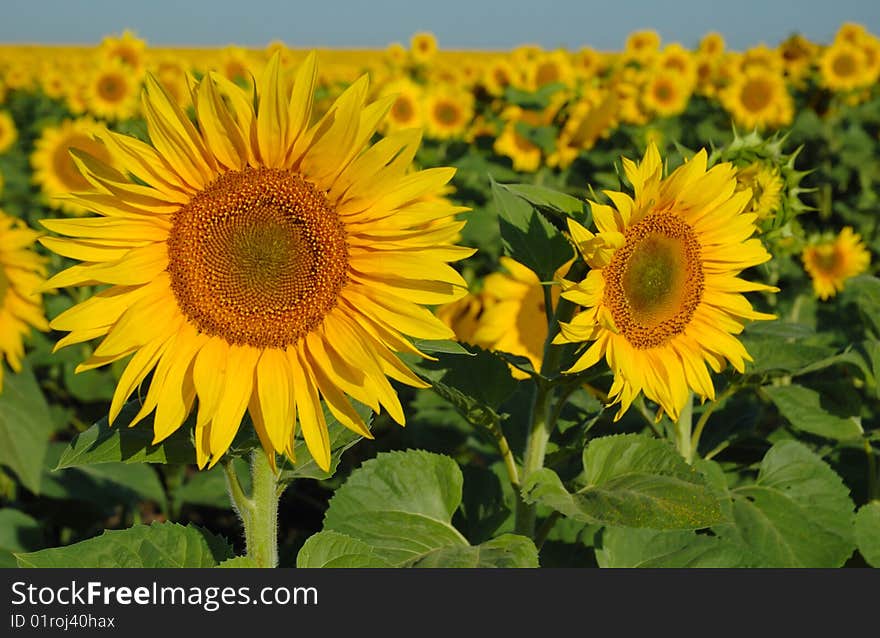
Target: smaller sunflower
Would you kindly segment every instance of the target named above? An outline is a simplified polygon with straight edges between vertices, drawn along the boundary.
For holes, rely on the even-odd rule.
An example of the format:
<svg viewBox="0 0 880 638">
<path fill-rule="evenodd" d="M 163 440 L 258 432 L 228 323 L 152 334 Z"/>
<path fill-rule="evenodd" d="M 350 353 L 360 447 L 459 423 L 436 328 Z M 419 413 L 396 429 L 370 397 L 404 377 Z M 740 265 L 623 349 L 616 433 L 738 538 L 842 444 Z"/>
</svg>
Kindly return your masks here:
<svg viewBox="0 0 880 638">
<path fill-rule="evenodd" d="M 655 31 L 651 30 L 642 30 L 631 33 L 626 40 L 624 54 L 625 58 L 634 60 L 642 64 L 647 64 L 657 55 L 661 41 L 659 34 Z"/>
<path fill-rule="evenodd" d="M 496 272 L 485 277 L 482 294 L 486 300 L 475 332 L 472 338 L 475 345 L 528 358 L 536 371 L 541 369 L 544 343 L 547 337 L 547 320 L 543 286 L 535 273 L 528 268 L 508 257 L 501 257 L 500 262 L 506 272 Z M 513 377 L 520 379 L 527 378 L 527 374 L 512 368 Z M 552 297 L 554 304 L 559 298 L 559 288 L 554 286 Z"/>
<path fill-rule="evenodd" d="M 493 60 L 485 67 L 482 80 L 482 85 L 490 95 L 497 97 L 502 95 L 509 86 L 519 84 L 518 79 L 519 73 L 509 59 L 500 57 Z"/>
<path fill-rule="evenodd" d="M 475 344 L 474 335 L 479 326 L 480 317 L 486 308 L 494 301 L 481 292 L 476 294 L 472 293 L 458 300 L 439 307 L 436 312 L 437 317 L 454 331 L 456 340 L 462 343 Z"/>
<path fill-rule="evenodd" d="M 643 103 L 647 110 L 663 117 L 671 117 L 680 114 L 686 109 L 691 96 L 691 88 L 693 84 L 679 74 L 668 70 L 654 73 L 648 81 L 642 94 Z"/>
<path fill-rule="evenodd" d="M 13 119 L 9 113 L 5 111 L 0 111 L 0 154 L 5 153 L 14 145 L 18 138 L 18 132 Z"/>
<path fill-rule="evenodd" d="M 719 94 L 723 107 L 730 112 L 737 124 L 747 129 L 760 128 L 776 128 L 790 124 L 793 118 L 794 110 L 793 100 L 780 73 L 759 67 L 751 67 L 744 72 L 734 74 L 730 84 Z"/>
<path fill-rule="evenodd" d="M 496 139 L 493 146 L 493 150 L 497 154 L 511 159 L 514 170 L 531 173 L 537 171 L 541 164 L 542 153 L 541 148 L 532 142 L 517 129 L 517 122 L 511 121 L 504 128 L 502 132 Z"/>
<path fill-rule="evenodd" d="M 447 88 L 434 90 L 426 94 L 423 102 L 426 133 L 428 137 L 436 139 L 452 139 L 462 137 L 474 116 L 473 95 L 468 92 L 452 90 Z"/>
<path fill-rule="evenodd" d="M 116 166 L 105 146 L 94 138 L 105 130 L 103 126 L 88 117 L 75 120 L 66 120 L 57 126 L 46 126 L 35 144 L 35 149 L 31 157 L 34 181 L 39 184 L 49 206 L 76 215 L 85 214 L 87 209 L 59 196 L 90 190 L 92 185 L 85 179 L 75 163 L 71 154 L 72 149 L 84 152 L 110 166 Z"/>
<path fill-rule="evenodd" d="M 820 57 L 819 66 L 821 82 L 826 87 L 834 91 L 846 91 L 865 86 L 870 79 L 867 62 L 864 50 L 859 46 L 843 41 L 838 41 L 826 49 Z"/>
<path fill-rule="evenodd" d="M 134 116 L 137 110 L 137 101 L 141 83 L 140 76 L 117 60 L 110 60 L 99 65 L 92 73 L 85 87 L 86 99 L 90 112 L 101 118 L 109 120 L 121 120 Z"/>
<path fill-rule="evenodd" d="M 722 35 L 716 32 L 708 32 L 700 41 L 698 47 L 698 52 L 708 57 L 717 59 L 725 52 L 725 41 Z"/>
<path fill-rule="evenodd" d="M 125 30 L 120 37 L 108 36 L 103 39 L 98 53 L 108 60 L 116 60 L 133 69 L 142 70 L 145 64 L 146 42 L 138 37 L 131 30 Z"/>
<path fill-rule="evenodd" d="M 569 88 L 574 85 L 575 73 L 568 54 L 564 51 L 558 50 L 541 54 L 526 68 L 525 75 L 527 88 L 534 91 L 553 84 L 559 84 Z"/>
<path fill-rule="evenodd" d="M 423 90 L 419 85 L 405 78 L 401 78 L 385 85 L 380 92 L 380 96 L 396 96 L 383 124 L 382 133 L 388 133 L 405 129 L 422 127 L 424 119 L 422 104 Z"/>
<path fill-rule="evenodd" d="M 759 221 L 765 219 L 776 213 L 782 204 L 782 193 L 784 182 L 777 169 L 760 162 L 755 162 L 737 170 L 736 178 L 737 182 L 736 191 L 750 189 L 752 196 L 750 202 L 746 207 L 744 211 L 754 213 Z"/>
<path fill-rule="evenodd" d="M 24 353 L 23 339 L 29 332 L 31 327 L 44 331 L 49 329 L 44 313 L 40 294 L 33 294 L 45 281 L 44 260 L 30 248 L 40 234 L 30 229 L 22 222 L 0 211 L 0 358 L 4 358 L 14 371 L 19 371 Z M 3 384 L 3 366 L 0 364 L 0 392 Z"/>
<path fill-rule="evenodd" d="M 433 33 L 427 32 L 418 32 L 413 35 L 410 41 L 410 53 L 414 62 L 418 64 L 426 64 L 432 61 L 438 50 L 438 45 L 436 37 Z"/>
<path fill-rule="evenodd" d="M 822 300 L 826 300 L 843 290 L 846 280 L 866 271 L 870 263 L 870 254 L 858 233 L 854 233 L 852 227 L 845 227 L 835 238 L 815 242 L 803 251 L 802 258 L 805 268 L 812 280 L 815 295 Z"/>
</svg>

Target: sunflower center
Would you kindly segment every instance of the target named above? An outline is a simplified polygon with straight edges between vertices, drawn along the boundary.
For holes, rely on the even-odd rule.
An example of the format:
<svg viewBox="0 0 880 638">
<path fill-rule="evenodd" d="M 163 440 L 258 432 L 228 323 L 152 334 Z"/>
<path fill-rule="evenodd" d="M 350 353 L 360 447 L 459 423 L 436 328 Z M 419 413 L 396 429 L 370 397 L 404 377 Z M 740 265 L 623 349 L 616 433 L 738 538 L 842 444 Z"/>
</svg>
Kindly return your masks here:
<svg viewBox="0 0 880 638">
<path fill-rule="evenodd" d="M 815 261 L 818 269 L 824 273 L 831 274 L 836 273 L 842 262 L 842 255 L 835 244 L 818 246 L 815 251 Z"/>
<path fill-rule="evenodd" d="M 398 121 L 403 122 L 407 122 L 413 118 L 414 114 L 414 109 L 411 100 L 408 96 L 399 96 L 395 101 L 391 109 L 393 118 Z"/>
<path fill-rule="evenodd" d="M 741 102 L 746 109 L 752 112 L 757 112 L 761 111 L 769 106 L 772 100 L 773 90 L 772 86 L 766 81 L 762 79 L 754 79 L 747 82 L 743 88 L 741 94 Z"/>
<path fill-rule="evenodd" d="M 101 98 L 109 102 L 119 101 L 125 94 L 126 90 L 125 81 L 121 78 L 115 75 L 103 75 L 100 79 L 97 85 L 97 91 Z"/>
<path fill-rule="evenodd" d="M 854 75 L 856 68 L 855 62 L 852 56 L 847 54 L 842 54 L 835 57 L 832 64 L 835 74 L 839 76 L 846 77 Z"/>
<path fill-rule="evenodd" d="M 451 126 L 457 124 L 459 117 L 458 109 L 454 104 L 447 102 L 439 102 L 434 109 L 435 116 L 437 121 L 444 125 Z"/>
<path fill-rule="evenodd" d="M 677 216 L 667 213 L 653 213 L 627 230 L 625 244 L 616 252 L 603 272 L 606 284 L 604 302 L 610 310 L 618 329 L 634 347 L 641 349 L 657 347 L 685 330 L 702 298 L 704 276 L 702 271 L 700 245 L 692 228 Z"/>
<path fill-rule="evenodd" d="M 659 81 L 654 86 L 654 95 L 658 102 L 663 103 L 670 102 L 674 96 L 674 92 L 673 89 L 667 81 Z"/>
<path fill-rule="evenodd" d="M 262 168 L 228 172 L 216 179 L 175 214 L 168 242 L 171 286 L 182 312 L 200 331 L 238 345 L 284 348 L 314 330 L 336 303 L 339 292 L 347 281 L 348 251 L 343 224 L 321 191 L 298 175 L 285 170 Z"/>
</svg>

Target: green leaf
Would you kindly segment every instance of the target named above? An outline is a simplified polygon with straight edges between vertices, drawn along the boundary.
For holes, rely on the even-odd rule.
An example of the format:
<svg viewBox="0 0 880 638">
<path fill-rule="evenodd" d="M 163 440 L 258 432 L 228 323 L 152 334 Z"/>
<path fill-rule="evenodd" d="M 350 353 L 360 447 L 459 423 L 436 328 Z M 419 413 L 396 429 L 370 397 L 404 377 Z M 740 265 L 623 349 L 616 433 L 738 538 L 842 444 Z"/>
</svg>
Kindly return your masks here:
<svg viewBox="0 0 880 638">
<path fill-rule="evenodd" d="M 11 508 L 2 508 L 0 512 L 0 568 L 17 567 L 13 552 L 24 552 L 38 547 L 43 544 L 43 532 L 40 522 L 19 510 Z"/>
<path fill-rule="evenodd" d="M 586 486 L 571 495 L 553 470 L 543 469 L 530 476 L 522 489 L 526 501 L 546 505 L 565 515 L 584 522 L 618 526 L 660 529 L 696 529 L 710 526 L 723 520 L 720 502 L 697 470 L 689 465 L 666 442 L 639 435 L 627 434 L 594 439 L 584 451 L 584 461 Z"/>
<path fill-rule="evenodd" d="M 615 527 L 604 529 L 602 537 L 602 548 L 596 550 L 597 561 L 600 567 L 607 568 L 726 568 L 743 567 L 747 565 L 747 559 L 741 547 L 723 540 L 715 536 L 710 536 L 689 531 L 664 531 Z"/>
<path fill-rule="evenodd" d="M 173 523 L 154 523 L 149 526 L 140 525 L 125 530 L 105 531 L 101 536 L 64 547 L 52 548 L 31 553 L 16 555 L 19 567 L 50 568 L 187 568 L 213 567 L 234 555 L 231 548 L 225 540 L 193 525 L 183 526 Z"/>
<path fill-rule="evenodd" d="M 863 275 L 851 279 L 847 281 L 845 294 L 847 299 L 853 300 L 861 311 L 863 316 L 876 335 L 880 333 L 880 278 Z"/>
<path fill-rule="evenodd" d="M 858 549 L 868 564 L 874 567 L 880 567 L 880 502 L 874 501 L 861 507 L 858 512 L 855 519 L 855 538 Z"/>
<path fill-rule="evenodd" d="M 106 417 L 75 437 L 63 453 L 56 469 L 86 465 L 113 462 L 134 463 L 191 464 L 196 462 L 196 454 L 190 435 L 189 429 L 184 425 L 169 437 L 157 445 L 153 445 L 153 415 L 148 416 L 134 427 L 127 427 L 142 406 L 140 400 L 136 399 L 127 403 L 123 408 L 115 424 L 111 427 Z"/>
<path fill-rule="evenodd" d="M 537 566 L 537 550 L 529 539 L 509 535 L 496 538 L 473 548 L 450 521 L 461 503 L 463 478 L 457 463 L 449 457 L 422 451 L 411 451 L 383 453 L 354 472 L 331 500 L 324 521 L 324 531 L 310 538 L 302 548 L 297 560 L 297 566 L 329 567 L 384 566 L 396 567 Z"/>
<path fill-rule="evenodd" d="M 854 417 L 840 417 L 826 410 L 823 404 L 828 405 L 829 401 L 823 401 L 823 397 L 816 391 L 799 385 L 765 386 L 761 389 L 766 393 L 782 414 L 796 429 L 820 436 L 836 440 L 845 440 L 856 439 L 862 436 L 863 430 L 858 419 Z"/>
<path fill-rule="evenodd" d="M 362 437 L 339 423 L 324 404 L 323 408 L 325 420 L 327 424 L 331 451 L 329 473 L 322 470 L 313 459 L 304 440 L 300 438 L 295 442 L 294 451 L 296 462 L 292 468 L 282 469 L 280 481 L 288 482 L 298 478 L 310 478 L 322 480 L 332 477 L 336 470 L 344 452 L 360 441 Z M 352 406 L 362 418 L 367 426 L 371 425 L 373 415 L 370 408 L 356 401 L 352 401 Z"/>
<path fill-rule="evenodd" d="M 385 568 L 393 566 L 382 558 L 373 547 L 352 537 L 332 531 L 321 531 L 307 539 L 297 556 L 297 567 L 304 568 Z"/>
<path fill-rule="evenodd" d="M 853 515 L 854 505 L 842 480 L 824 461 L 802 444 L 793 440 L 786 440 L 775 444 L 767 453 L 761 463 L 756 483 L 739 486 L 731 491 L 733 499 L 733 524 L 714 528 L 719 536 L 744 545 L 754 565 L 765 567 L 839 567 L 849 558 L 855 547 L 853 532 Z"/>
<path fill-rule="evenodd" d="M 504 184 L 505 188 L 537 207 L 545 208 L 558 213 L 579 218 L 583 217 L 584 202 L 579 199 L 568 194 L 544 187 L 531 184 Z"/>
<path fill-rule="evenodd" d="M 18 477 L 26 488 L 39 495 L 42 470 L 50 437 L 54 428 L 46 401 L 30 368 L 25 366 L 19 374 L 5 372 L 2 392 L 0 392 L 0 463 L 9 467 Z"/>
<path fill-rule="evenodd" d="M 505 186 L 492 180 L 491 186 L 495 205 L 498 210 L 502 246 L 506 255 L 532 270 L 543 281 L 553 279 L 556 270 L 573 256 L 573 248 L 556 227 L 552 224 L 527 201 L 516 195 Z"/>
<path fill-rule="evenodd" d="M 473 356 L 473 353 L 468 350 L 459 343 L 447 340 L 432 340 L 412 339 L 413 345 L 424 353 L 433 354 L 444 354 Z"/>
<path fill-rule="evenodd" d="M 835 354 L 835 349 L 795 342 L 782 341 L 777 338 L 761 336 L 746 336 L 741 339 L 747 351 L 752 357 L 754 361 L 746 363 L 746 374 L 764 374 L 775 371 L 793 373 L 801 370 Z"/>
</svg>

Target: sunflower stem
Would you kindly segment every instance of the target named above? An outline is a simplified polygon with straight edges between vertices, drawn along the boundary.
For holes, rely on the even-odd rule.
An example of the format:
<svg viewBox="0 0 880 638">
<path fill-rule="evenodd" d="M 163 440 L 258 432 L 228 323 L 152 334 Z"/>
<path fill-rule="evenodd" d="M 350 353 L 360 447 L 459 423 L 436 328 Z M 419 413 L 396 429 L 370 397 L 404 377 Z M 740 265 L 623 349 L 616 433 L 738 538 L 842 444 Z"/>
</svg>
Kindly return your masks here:
<svg viewBox="0 0 880 638">
<path fill-rule="evenodd" d="M 693 461 L 692 430 L 693 393 L 689 392 L 688 397 L 675 424 L 675 441 L 676 447 L 679 452 L 690 465 Z"/>
<path fill-rule="evenodd" d="M 540 372 L 544 379 L 536 379 L 536 388 L 532 404 L 529 433 L 526 443 L 522 469 L 519 475 L 522 485 L 526 484 L 531 475 L 544 467 L 547 444 L 554 429 L 559 411 L 553 409 L 556 384 L 548 380 L 558 375 L 564 347 L 552 343 L 558 331 L 558 323 L 570 321 L 576 309 L 574 304 L 561 297 L 554 311 L 552 311 L 552 297 L 549 290 L 545 288 L 545 308 L 547 312 L 548 330 L 544 345 Z M 535 537 L 536 505 L 525 503 L 521 493 L 517 503 L 515 518 L 515 532 L 533 538 Z M 583 275 L 583 265 L 579 262 L 575 262 L 567 276 L 572 279 Z"/>
<path fill-rule="evenodd" d="M 232 462 L 228 461 L 224 463 L 228 487 L 234 507 L 242 522 L 244 528 L 246 548 L 246 555 L 251 558 L 257 567 L 277 568 L 278 562 L 278 504 L 280 493 L 277 477 L 265 453 L 261 450 L 256 450 L 252 453 L 251 464 L 252 492 L 250 498 L 245 494 L 240 484 Z"/>
</svg>

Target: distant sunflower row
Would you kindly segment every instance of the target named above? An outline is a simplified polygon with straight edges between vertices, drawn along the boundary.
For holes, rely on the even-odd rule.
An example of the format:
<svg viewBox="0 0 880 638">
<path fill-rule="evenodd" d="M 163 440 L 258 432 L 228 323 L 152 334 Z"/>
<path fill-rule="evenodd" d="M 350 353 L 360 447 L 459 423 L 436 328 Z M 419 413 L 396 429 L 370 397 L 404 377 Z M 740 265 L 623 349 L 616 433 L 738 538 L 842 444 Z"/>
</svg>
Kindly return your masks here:
<svg viewBox="0 0 880 638">
<path fill-rule="evenodd" d="M 727 50 L 723 36 L 709 32 L 692 51 L 677 43 L 663 44 L 655 31 L 639 31 L 630 35 L 622 52 L 602 52 L 586 47 L 574 52 L 523 45 L 509 52 L 462 52 L 438 50 L 436 38 L 430 33 L 414 34 L 408 48 L 396 43 L 383 50 L 323 50 L 318 96 L 326 108 L 362 72 L 369 72 L 376 95 L 396 95 L 383 132 L 423 126 L 429 139 L 471 141 L 482 136 L 491 139 L 495 153 L 510 158 L 515 170 L 529 172 L 544 166 L 564 169 L 599 140 L 625 124 L 642 125 L 683 114 L 696 98 L 722 110 L 740 129 L 774 130 L 791 124 L 798 103 L 825 109 L 824 93 L 841 94 L 849 104 L 869 100 L 880 76 L 880 39 L 856 24 L 843 24 L 832 43 L 822 46 L 796 34 L 774 48 L 761 45 L 740 53 Z M 38 91 L 65 104 L 72 120 L 46 129 L 37 166 L 45 176 L 51 149 L 69 140 L 71 145 L 83 144 L 93 123 L 90 118 L 116 123 L 140 116 L 139 96 L 145 74 L 150 71 L 181 106 L 191 104 L 189 89 L 192 79 L 210 70 L 250 90 L 272 53 L 280 52 L 283 66 L 292 67 L 301 61 L 305 53 L 275 42 L 262 51 L 232 46 L 221 49 L 174 49 L 148 48 L 145 41 L 126 31 L 119 37 L 106 37 L 98 47 L 0 47 L 0 154 L 15 141 L 15 126 L 2 109 L 5 94 L 17 90 Z"/>
</svg>

